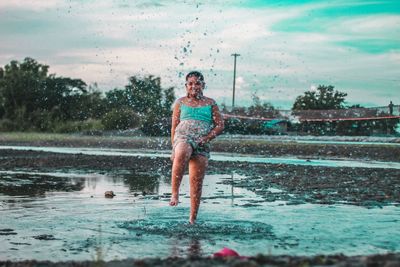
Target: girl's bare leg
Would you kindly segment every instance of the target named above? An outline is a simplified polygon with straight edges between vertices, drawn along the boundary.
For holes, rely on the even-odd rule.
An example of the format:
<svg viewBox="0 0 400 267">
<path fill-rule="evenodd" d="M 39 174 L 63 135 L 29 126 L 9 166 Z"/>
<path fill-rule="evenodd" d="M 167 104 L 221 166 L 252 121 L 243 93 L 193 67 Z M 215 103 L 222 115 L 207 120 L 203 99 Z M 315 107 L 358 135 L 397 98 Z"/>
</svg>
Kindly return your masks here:
<svg viewBox="0 0 400 267">
<path fill-rule="evenodd" d="M 202 186 L 205 174 L 206 169 L 208 165 L 208 159 L 203 156 L 197 156 L 190 159 L 189 164 L 189 169 L 190 191 L 190 199 L 191 203 L 190 214 L 189 220 L 190 224 L 194 224 L 196 220 L 201 198 L 202 190 Z"/>
<path fill-rule="evenodd" d="M 192 153 L 192 148 L 190 144 L 184 143 L 180 143 L 176 145 L 174 152 L 173 164 L 172 169 L 172 175 L 171 179 L 172 193 L 170 203 L 171 206 L 175 206 L 178 205 L 179 199 L 179 189 L 185 169 L 188 163 L 190 157 Z"/>
</svg>

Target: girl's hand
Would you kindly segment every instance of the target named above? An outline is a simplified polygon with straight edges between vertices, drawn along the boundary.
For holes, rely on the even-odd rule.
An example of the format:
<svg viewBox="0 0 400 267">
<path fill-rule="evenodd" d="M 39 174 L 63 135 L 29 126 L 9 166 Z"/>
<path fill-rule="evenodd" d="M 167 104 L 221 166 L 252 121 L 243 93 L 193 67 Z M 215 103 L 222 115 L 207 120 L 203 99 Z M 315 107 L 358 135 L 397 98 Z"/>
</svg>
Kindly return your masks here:
<svg viewBox="0 0 400 267">
<path fill-rule="evenodd" d="M 198 141 L 198 145 L 201 145 L 199 146 L 206 144 L 208 142 L 208 138 L 205 136 L 203 136 L 199 138 Z"/>
</svg>

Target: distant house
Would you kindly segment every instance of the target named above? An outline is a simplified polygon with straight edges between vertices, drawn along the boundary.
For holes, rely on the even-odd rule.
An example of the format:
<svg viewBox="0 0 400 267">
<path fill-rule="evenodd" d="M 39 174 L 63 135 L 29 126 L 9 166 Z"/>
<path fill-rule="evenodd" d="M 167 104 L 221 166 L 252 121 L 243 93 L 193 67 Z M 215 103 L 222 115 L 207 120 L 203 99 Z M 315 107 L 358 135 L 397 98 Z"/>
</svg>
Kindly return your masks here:
<svg viewBox="0 0 400 267">
<path fill-rule="evenodd" d="M 263 123 L 263 128 L 268 131 L 272 133 L 282 134 L 286 134 L 287 132 L 288 124 L 287 120 L 277 119 L 273 119 Z"/>
</svg>

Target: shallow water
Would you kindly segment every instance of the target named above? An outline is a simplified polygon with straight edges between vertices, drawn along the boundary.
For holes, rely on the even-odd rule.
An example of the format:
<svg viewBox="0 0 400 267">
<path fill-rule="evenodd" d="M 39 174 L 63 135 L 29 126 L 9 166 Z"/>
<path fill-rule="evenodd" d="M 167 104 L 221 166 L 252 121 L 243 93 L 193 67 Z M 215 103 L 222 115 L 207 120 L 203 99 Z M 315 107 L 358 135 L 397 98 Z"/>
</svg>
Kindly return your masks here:
<svg viewBox="0 0 400 267">
<path fill-rule="evenodd" d="M 263 157 L 255 155 L 247 155 L 232 153 L 217 153 L 213 152 L 211 155 L 211 160 L 218 161 L 243 162 L 256 163 L 282 164 L 286 164 L 306 166 L 344 167 L 361 168 L 373 168 L 396 169 L 400 169 L 400 163 L 396 162 L 367 161 L 355 160 L 334 160 L 312 159 L 307 159 L 283 157 Z M 23 146 L 0 146 L 0 149 L 27 150 L 48 152 L 72 154 L 79 154 L 103 156 L 132 156 L 156 158 L 158 157 L 169 158 L 170 156 L 170 151 L 126 149 L 100 148 L 89 148 L 75 147 L 71 148 L 61 147 L 45 147 Z"/>
<path fill-rule="evenodd" d="M 167 177 L 134 173 L 127 171 L 111 174 L 101 174 L 84 170 L 44 172 L 32 172 L 28 170 L 14 171 L 0 171 L 0 259 L 19 260 L 26 259 L 57 260 L 114 259 L 199 255 L 208 256 L 226 246 L 236 250 L 242 255 L 255 255 L 259 253 L 306 255 L 343 253 L 347 255 L 366 254 L 400 251 L 400 207 L 367 208 L 348 205 L 318 205 L 312 204 L 290 205 L 282 201 L 270 202 L 246 189 L 234 187 L 232 181 L 247 179 L 234 173 L 207 175 L 205 179 L 202 202 L 197 225 L 191 226 L 187 224 L 189 210 L 188 177 L 184 177 L 181 189 L 180 206 L 168 207 L 170 186 Z M 105 198 L 103 193 L 112 189 L 116 195 L 113 199 Z M 279 188 L 268 188 L 270 194 L 279 194 L 284 191 Z"/>
<path fill-rule="evenodd" d="M 396 137 L 358 136 L 302 136 L 280 135 L 234 135 L 224 134 L 218 137 L 219 139 L 232 140 L 268 140 L 268 142 L 290 142 L 312 144 L 321 144 L 356 145 L 372 145 L 383 146 L 381 145 L 390 146 L 400 146 L 400 138 Z"/>
</svg>

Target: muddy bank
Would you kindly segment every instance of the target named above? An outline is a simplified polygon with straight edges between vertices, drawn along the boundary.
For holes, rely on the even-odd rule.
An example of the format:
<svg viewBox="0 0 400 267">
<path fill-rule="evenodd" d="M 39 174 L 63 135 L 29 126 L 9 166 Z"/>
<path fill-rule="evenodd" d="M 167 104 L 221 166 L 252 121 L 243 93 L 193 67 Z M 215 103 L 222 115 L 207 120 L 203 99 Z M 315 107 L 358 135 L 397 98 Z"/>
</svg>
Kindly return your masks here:
<svg viewBox="0 0 400 267">
<path fill-rule="evenodd" d="M 400 265 L 400 253 L 394 254 L 377 255 L 361 256 L 353 256 L 349 257 L 341 255 L 305 257 L 299 256 L 269 256 L 261 255 L 244 259 L 234 258 L 181 258 L 168 258 L 164 259 L 156 258 L 152 258 L 137 260 L 131 259 L 129 260 L 105 262 L 101 261 L 85 261 L 81 262 L 73 261 L 64 262 L 36 261 L 24 261 L 18 262 L 4 261 L 0 261 L 0 267 L 35 267 L 44 266 L 49 267 L 70 266 L 83 267 L 96 266 L 119 267 L 131 266 L 144 267 L 157 267 L 166 266 L 170 267 L 179 266 L 195 266 L 199 267 L 218 266 L 254 267 L 261 266 L 278 266 L 282 267 L 297 266 L 358 266 L 362 267 L 373 266 L 394 267 Z"/>
<path fill-rule="evenodd" d="M 296 156 L 314 159 L 324 159 L 345 158 L 371 160 L 389 161 L 400 162 L 400 146 L 376 145 L 371 145 L 365 144 L 361 145 L 347 144 L 307 144 L 291 142 L 282 142 L 252 141 L 232 141 L 223 140 L 213 143 L 213 151 L 220 152 L 233 152 L 247 154 L 256 154 L 270 157 L 275 156 Z"/>
<path fill-rule="evenodd" d="M 245 175 L 247 179 L 233 180 L 234 186 L 239 187 L 244 187 L 262 196 L 265 200 L 271 202 L 281 200 L 286 201 L 290 204 L 312 203 L 327 204 L 341 203 L 368 206 L 400 205 L 400 170 L 394 169 L 385 169 L 311 166 L 306 166 L 279 164 L 268 164 L 237 162 L 220 162 L 210 161 L 208 173 L 235 173 Z M 27 151 L 1 150 L 0 169 L 7 170 L 29 169 L 34 170 L 60 170 L 77 169 L 94 170 L 98 172 L 109 173 L 127 170 L 135 173 L 147 174 L 154 177 L 163 177 L 167 180 L 170 175 L 171 165 L 170 159 L 164 158 L 108 156 L 76 155 L 45 152 Z M 278 188 L 283 192 L 272 193 L 267 189 L 271 187 Z M 232 181 L 226 181 L 226 183 L 232 183 Z"/>
<path fill-rule="evenodd" d="M 259 139 L 255 140 L 239 138 L 218 138 L 212 142 L 212 151 L 221 152 L 249 154 L 253 154 L 271 157 L 278 156 L 296 156 L 316 159 L 333 158 L 345 158 L 386 161 L 400 162 L 400 146 L 384 144 L 378 145 L 362 143 L 364 144 L 322 144 L 298 143 L 294 141 L 286 141 L 279 142 L 267 139 Z M 43 146 L 70 147 L 92 147 L 134 149 L 144 149 L 167 150 L 171 149 L 170 139 L 166 137 L 121 137 L 81 136 L 64 136 L 57 138 L 45 135 L 23 138 L 16 136 L 0 135 L 0 145 Z"/>
<path fill-rule="evenodd" d="M 323 204 L 331 204 L 340 203 L 367 206 L 376 206 L 392 204 L 398 205 L 400 202 L 400 170 L 384 169 L 346 168 L 310 166 L 301 166 L 280 164 L 276 165 L 256 164 L 239 164 L 244 169 L 252 169 L 246 175 L 252 179 L 235 181 L 234 185 L 238 187 L 243 187 L 253 191 L 262 196 L 268 201 L 286 200 L 290 204 L 314 203 Z M 272 194 L 268 191 L 269 187 L 281 188 L 284 192 Z"/>
</svg>

